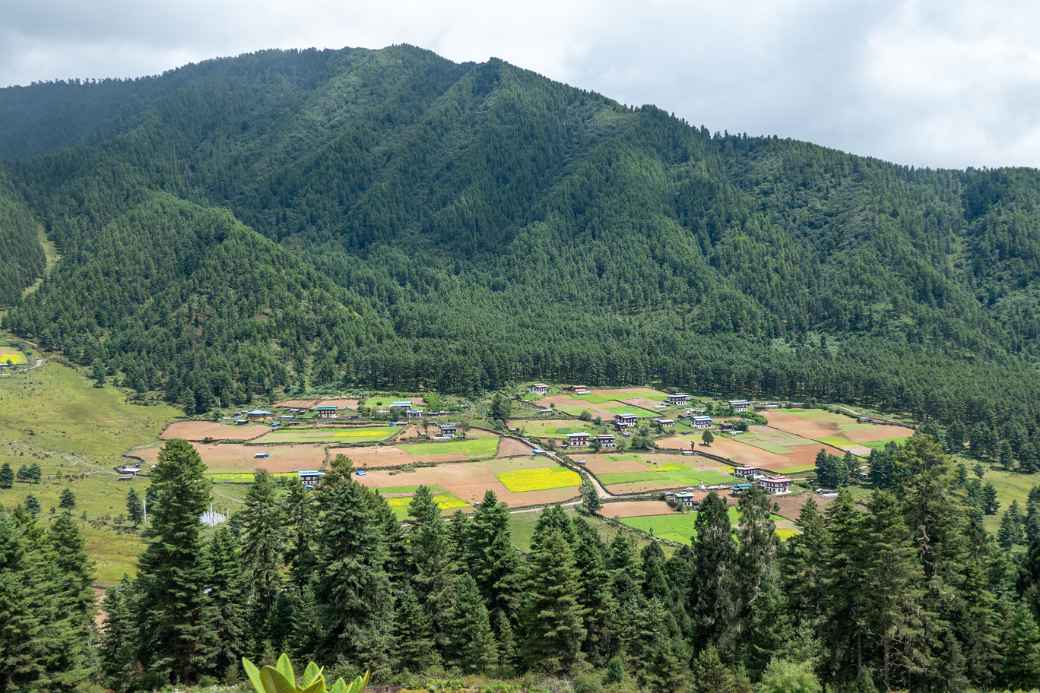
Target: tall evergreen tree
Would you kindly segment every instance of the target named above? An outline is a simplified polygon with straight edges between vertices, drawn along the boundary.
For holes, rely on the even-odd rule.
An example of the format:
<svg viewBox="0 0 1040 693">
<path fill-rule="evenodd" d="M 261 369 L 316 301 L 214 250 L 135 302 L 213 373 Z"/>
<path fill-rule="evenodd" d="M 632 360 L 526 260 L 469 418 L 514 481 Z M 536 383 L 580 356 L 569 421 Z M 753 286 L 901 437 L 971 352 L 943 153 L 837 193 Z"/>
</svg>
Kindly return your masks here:
<svg viewBox="0 0 1040 693">
<path fill-rule="evenodd" d="M 512 544 L 509 526 L 508 508 L 497 499 L 493 491 L 488 490 L 474 513 L 469 525 L 467 540 L 466 561 L 468 571 L 473 575 L 491 613 L 503 613 L 514 619 L 517 611 L 517 594 L 519 586 L 518 556 Z"/>
<path fill-rule="evenodd" d="M 701 504 L 696 520 L 693 547 L 694 559 L 693 572 L 688 592 L 688 610 L 695 620 L 693 643 L 697 652 L 714 644 L 721 651 L 733 652 L 734 645 L 734 621 L 736 614 L 735 572 L 737 568 L 737 550 L 725 501 L 715 493 L 710 493 Z"/>
<path fill-rule="evenodd" d="M 132 689 L 139 676 L 137 669 L 138 638 L 136 594 L 134 590 L 134 584 L 125 574 L 119 584 L 107 590 L 103 603 L 103 608 L 106 618 L 102 627 L 99 648 L 99 663 L 103 682 L 109 687 L 121 693 Z"/>
<path fill-rule="evenodd" d="M 143 520 L 143 509 L 140 497 L 132 486 L 127 493 L 126 502 L 127 518 L 135 527 L 140 525 Z"/>
<path fill-rule="evenodd" d="M 444 608 L 442 625 L 444 638 L 443 657 L 445 664 L 467 673 L 477 673 L 490 671 L 497 661 L 498 656 L 496 644 L 488 612 L 475 581 L 469 574 L 452 575 L 450 586 L 443 597 Z"/>
<path fill-rule="evenodd" d="M 265 471 L 258 471 L 245 499 L 245 508 L 240 515 L 241 531 L 241 556 L 243 561 L 249 598 L 249 633 L 252 639 L 247 650 L 254 658 L 262 655 L 270 641 L 271 617 L 282 587 L 281 566 L 285 540 L 285 527 L 281 504 L 277 498 L 273 478 Z M 231 551 L 231 547 L 220 547 Z"/>
<path fill-rule="evenodd" d="M 543 533 L 538 548 L 534 550 L 529 560 L 523 598 L 522 616 L 525 638 L 522 649 L 524 659 L 530 667 L 546 669 L 550 671 L 569 671 L 578 659 L 585 636 L 584 613 L 578 598 L 580 584 L 571 545 L 562 529 L 552 526 Z"/>
<path fill-rule="evenodd" d="M 184 440 L 171 440 L 165 444 L 151 473 L 155 501 L 149 508 L 152 522 L 146 532 L 147 546 L 139 561 L 138 591 L 139 658 L 146 669 L 173 682 L 192 683 L 208 669 L 212 643 L 209 617 L 210 601 L 206 593 L 207 574 L 202 541 L 200 517 L 206 510 L 210 499 L 210 486 L 204 475 L 206 467 L 195 449 Z"/>
<path fill-rule="evenodd" d="M 215 530 L 207 548 L 207 591 L 212 604 L 211 625 L 214 637 L 211 670 L 218 676 L 224 679 L 229 672 L 236 673 L 243 655 L 247 653 L 250 644 L 248 617 L 249 591 L 246 584 L 248 577 L 248 562 L 243 562 L 236 537 L 226 525 Z"/>
<path fill-rule="evenodd" d="M 14 481 L 14 475 L 9 463 L 5 462 L 0 467 L 0 489 L 8 489 L 12 488 Z"/>
<path fill-rule="evenodd" d="M 308 490 L 298 479 L 290 484 L 284 502 L 284 516 L 288 541 L 285 553 L 285 559 L 288 564 L 292 581 L 298 589 L 303 589 L 310 581 L 314 574 L 316 562 L 314 543 L 317 531 L 317 510 L 315 502 L 315 494 Z"/>
<path fill-rule="evenodd" d="M 432 629 L 432 625 L 427 611 L 422 607 L 410 585 L 405 585 L 398 593 L 396 602 L 394 635 L 395 647 L 395 669 L 399 671 L 422 672 L 440 662 Z"/>
<path fill-rule="evenodd" d="M 341 658 L 378 674 L 389 671 L 392 639 L 393 605 L 390 579 L 386 572 L 386 549 L 381 526 L 374 516 L 365 489 L 353 480 L 351 462 L 342 456 L 336 456 L 318 491 L 322 513 L 319 523 L 317 546 L 317 573 L 319 577 L 315 591 L 315 602 L 320 618 L 317 629 L 319 640 L 316 644 L 317 655 L 326 662 Z"/>
</svg>

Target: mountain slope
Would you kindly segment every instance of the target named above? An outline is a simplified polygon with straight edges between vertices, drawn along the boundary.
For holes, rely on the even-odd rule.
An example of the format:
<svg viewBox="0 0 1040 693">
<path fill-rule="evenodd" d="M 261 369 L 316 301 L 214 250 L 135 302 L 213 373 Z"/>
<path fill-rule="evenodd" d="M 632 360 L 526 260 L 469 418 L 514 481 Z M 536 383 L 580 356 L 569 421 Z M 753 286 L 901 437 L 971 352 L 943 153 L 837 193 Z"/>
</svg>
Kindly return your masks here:
<svg viewBox="0 0 1040 693">
<path fill-rule="evenodd" d="M 0 114 L 31 146 L 0 135 L 0 155 L 8 158 L 19 191 L 65 258 L 52 280 L 11 312 L 10 325 L 88 361 L 97 356 L 135 385 L 159 388 L 180 399 L 191 368 L 205 381 L 209 363 L 233 343 L 190 339 L 182 302 L 191 273 L 175 263 L 162 275 L 136 278 L 167 332 L 164 336 L 193 355 L 185 362 L 140 338 L 137 304 L 103 302 L 104 286 L 121 268 L 111 237 L 130 244 L 164 224 L 160 190 L 205 216 L 222 207 L 248 228 L 281 246 L 290 273 L 320 276 L 333 301 L 363 316 L 363 326 L 333 344 L 320 334 L 303 350 L 297 326 L 283 320 L 265 326 L 275 353 L 289 354 L 274 384 L 329 381 L 472 391 L 528 376 L 604 382 L 658 379 L 694 387 L 870 399 L 952 420 L 966 415 L 964 380 L 995 367 L 1023 383 L 1009 399 L 994 391 L 977 397 L 989 419 L 1013 410 L 1032 423 L 1040 420 L 1031 392 L 1038 352 L 1040 176 L 1034 170 L 958 171 L 914 170 L 794 141 L 708 133 L 651 107 L 634 109 L 498 61 L 456 64 L 409 45 L 378 50 L 272 51 L 200 63 L 139 82 L 0 90 Z M 28 118 L 58 102 L 62 111 L 84 109 L 67 137 L 37 136 Z M 212 396 L 232 402 L 264 389 L 270 380 L 239 364 Z M 222 336 L 255 329 L 243 312 L 210 320 Z M 200 245 L 195 262 L 203 263 L 224 245 Z M 207 276 L 238 298 L 249 289 Z M 133 374 L 138 361 L 148 362 L 148 378 Z M 113 89 L 126 98 L 118 110 L 111 104 Z M 101 299 L 102 312 L 84 303 L 87 296 Z M 850 372 L 835 376 L 835 354 Z M 301 297 L 290 290 L 283 311 Z"/>
<path fill-rule="evenodd" d="M 0 306 L 15 304 L 23 290 L 31 285 L 43 273 L 45 266 L 45 255 L 39 240 L 36 221 L 22 199 L 11 186 L 4 171 L 0 168 L 0 259 Z"/>
</svg>

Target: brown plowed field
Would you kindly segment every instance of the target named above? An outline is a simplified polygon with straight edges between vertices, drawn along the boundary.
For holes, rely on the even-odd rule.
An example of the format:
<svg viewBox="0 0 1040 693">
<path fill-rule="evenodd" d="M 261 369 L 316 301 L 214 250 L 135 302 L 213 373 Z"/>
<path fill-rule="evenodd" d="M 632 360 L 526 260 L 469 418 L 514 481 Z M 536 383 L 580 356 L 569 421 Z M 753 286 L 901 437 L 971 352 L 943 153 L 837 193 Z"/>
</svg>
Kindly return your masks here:
<svg viewBox="0 0 1040 693">
<path fill-rule="evenodd" d="M 531 455 L 531 448 L 526 444 L 519 440 L 507 437 L 503 437 L 499 443 L 497 457 L 502 458 L 526 456 Z"/>
<path fill-rule="evenodd" d="M 425 455 L 410 455 L 400 447 L 394 446 L 367 446 L 365 447 L 333 448 L 328 449 L 329 459 L 341 454 L 351 459 L 355 467 L 363 468 L 374 467 L 398 467 L 417 464 L 429 464 L 467 461 L 467 456 L 463 454 Z"/>
<path fill-rule="evenodd" d="M 836 499 L 835 497 L 822 497 L 813 493 L 803 493 L 798 495 L 775 496 L 770 499 L 779 506 L 778 514 L 792 521 L 797 519 L 802 507 L 809 498 L 814 499 L 820 512 Z"/>
<path fill-rule="evenodd" d="M 373 488 L 378 488 L 423 485 L 436 486 L 461 499 L 471 503 L 481 502 L 486 490 L 493 490 L 499 500 L 513 507 L 556 503 L 576 498 L 580 494 L 577 486 L 571 487 L 518 493 L 510 492 L 498 479 L 496 475 L 506 470 L 543 467 L 553 464 L 541 456 L 523 459 L 493 460 L 460 464 L 449 464 L 432 467 L 417 468 L 411 471 L 375 470 L 357 478 L 360 483 Z"/>
<path fill-rule="evenodd" d="M 780 410 L 774 410 L 766 413 L 769 426 L 807 438 L 822 440 L 830 438 L 844 438 L 855 443 L 866 443 L 884 440 L 910 438 L 915 431 L 905 427 L 879 424 L 859 423 L 854 419 L 843 415 L 821 410 L 805 410 L 798 413 Z"/>
<path fill-rule="evenodd" d="M 325 459 L 325 448 L 321 445 L 281 445 L 268 448 L 253 445 L 192 443 L 202 458 L 210 472 L 248 472 L 262 469 L 272 472 L 288 472 L 321 467 Z M 159 447 L 151 447 L 134 450 L 127 454 L 152 463 L 157 462 Z M 271 456 L 262 460 L 254 458 L 258 452 L 269 452 Z"/>
<path fill-rule="evenodd" d="M 604 503 L 599 511 L 602 516 L 615 518 L 646 516 L 667 514 L 674 511 L 665 501 L 625 501 L 623 502 L 612 502 Z"/>
<path fill-rule="evenodd" d="M 788 448 L 784 454 L 773 453 L 731 438 L 716 436 L 711 446 L 701 445 L 699 435 L 675 436 L 657 441 L 659 448 L 689 449 L 690 442 L 697 441 L 696 450 L 724 457 L 739 465 L 755 466 L 782 473 L 795 473 L 812 469 L 815 463 L 815 457 L 821 448 L 826 449 L 831 454 L 842 456 L 844 452 L 835 448 L 818 443 Z"/>
<path fill-rule="evenodd" d="M 359 400 L 355 398 L 333 398 L 331 399 L 324 399 L 317 402 L 314 406 L 335 406 L 339 409 L 345 409 L 356 410 L 359 404 Z"/>
<path fill-rule="evenodd" d="M 271 427 L 255 424 L 233 425 L 216 422 L 198 421 L 178 421 L 168 425 L 164 431 L 160 434 L 160 438 L 165 440 L 176 439 L 182 439 L 190 441 L 223 440 L 245 441 L 257 438 L 271 431 Z"/>
<path fill-rule="evenodd" d="M 276 402 L 273 406 L 277 408 L 296 409 L 309 409 L 316 405 L 318 401 L 317 399 L 289 399 Z"/>
</svg>

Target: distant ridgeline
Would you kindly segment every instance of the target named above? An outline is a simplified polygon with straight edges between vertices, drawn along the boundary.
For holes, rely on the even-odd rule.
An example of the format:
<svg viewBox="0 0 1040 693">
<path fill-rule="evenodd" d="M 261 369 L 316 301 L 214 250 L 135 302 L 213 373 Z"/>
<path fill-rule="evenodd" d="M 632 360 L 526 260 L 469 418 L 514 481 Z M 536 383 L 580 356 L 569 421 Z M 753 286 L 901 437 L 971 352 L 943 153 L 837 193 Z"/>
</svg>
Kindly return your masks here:
<svg viewBox="0 0 1040 693">
<path fill-rule="evenodd" d="M 154 78 L 93 83 L 54 83 L 0 90 L 0 159 L 8 160 L 9 187 L 0 177 L 0 302 L 10 303 L 42 271 L 43 259 L 31 227 L 40 222 L 64 258 L 38 291 L 12 307 L 5 325 L 139 390 L 158 390 L 194 411 L 291 386 L 331 383 L 471 393 L 527 377 L 594 383 L 666 383 L 700 390 L 865 402 L 987 430 L 966 437 L 1010 444 L 1019 457 L 1037 456 L 1024 433 L 1040 424 L 1040 282 L 1040 176 L 1035 170 L 920 171 L 788 140 L 712 134 L 651 107 L 634 109 L 501 62 L 455 64 L 424 50 L 397 45 L 383 50 L 271 51 L 191 65 Z"/>
</svg>

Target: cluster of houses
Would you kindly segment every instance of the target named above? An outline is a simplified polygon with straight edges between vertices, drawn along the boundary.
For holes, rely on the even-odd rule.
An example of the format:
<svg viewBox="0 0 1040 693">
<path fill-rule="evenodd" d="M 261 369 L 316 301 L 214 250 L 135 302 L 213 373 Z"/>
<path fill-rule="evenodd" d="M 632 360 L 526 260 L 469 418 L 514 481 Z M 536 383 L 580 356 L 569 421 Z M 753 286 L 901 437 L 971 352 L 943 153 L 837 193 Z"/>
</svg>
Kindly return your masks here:
<svg viewBox="0 0 1040 693">
<path fill-rule="evenodd" d="M 772 495 L 784 495 L 790 492 L 791 480 L 787 477 L 771 475 L 760 467 L 744 466 L 736 469 L 734 473 L 737 477 L 745 480 L 744 484 L 734 485 L 734 490 L 745 490 L 750 488 L 752 484 L 760 486 Z"/>
</svg>

